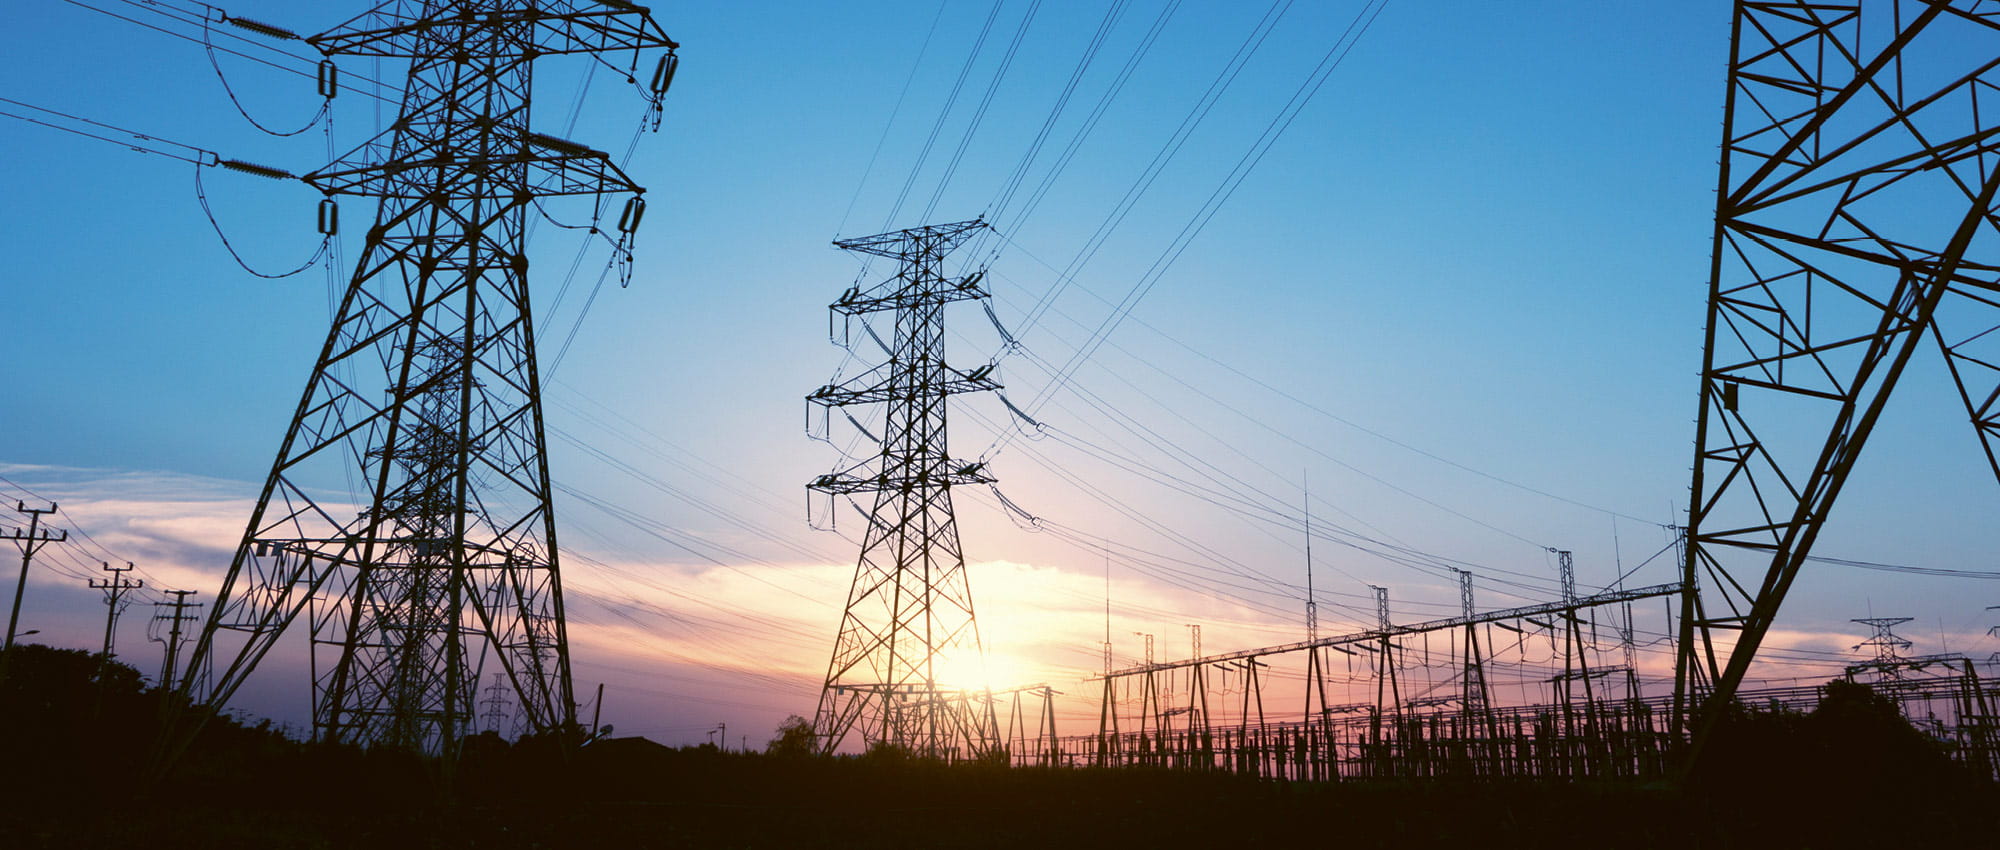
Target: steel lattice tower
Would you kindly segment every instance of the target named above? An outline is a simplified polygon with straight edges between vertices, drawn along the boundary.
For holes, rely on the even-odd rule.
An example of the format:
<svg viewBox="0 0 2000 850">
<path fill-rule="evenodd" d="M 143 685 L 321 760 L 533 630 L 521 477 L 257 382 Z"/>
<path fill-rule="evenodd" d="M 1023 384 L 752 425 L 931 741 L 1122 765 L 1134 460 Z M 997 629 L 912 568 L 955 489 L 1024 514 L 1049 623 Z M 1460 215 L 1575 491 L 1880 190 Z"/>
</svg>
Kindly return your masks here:
<svg viewBox="0 0 2000 850">
<path fill-rule="evenodd" d="M 891 744 L 923 757 L 952 758 L 983 753 L 999 745 L 988 702 L 975 697 L 988 683 L 947 680 L 983 658 L 951 497 L 951 487 L 992 482 L 981 464 L 953 461 L 946 449 L 947 398 L 958 393 L 998 389 L 990 364 L 965 372 L 944 362 L 944 307 L 952 302 L 986 297 L 979 273 L 953 279 L 943 269 L 946 255 L 986 225 L 979 220 L 911 229 L 834 243 L 838 248 L 897 260 L 897 274 L 867 289 L 852 287 L 830 309 L 843 320 L 876 312 L 893 312 L 895 325 L 888 362 L 841 385 L 828 385 L 808 396 L 809 403 L 827 408 L 876 402 L 887 406 L 879 455 L 845 471 L 820 476 L 809 488 L 832 495 L 876 494 L 813 726 L 823 751 L 832 752 L 857 726 L 868 745 Z"/>
<path fill-rule="evenodd" d="M 393 0 L 307 41 L 324 54 L 410 59 L 400 115 L 389 130 L 303 180 L 328 194 L 379 198 L 377 218 L 180 687 L 211 706 L 222 706 L 301 613 L 310 623 L 316 737 L 449 755 L 473 728 L 479 678 L 498 669 L 532 731 L 574 727 L 575 717 L 524 242 L 526 211 L 544 197 L 643 192 L 601 152 L 530 130 L 532 67 L 541 56 L 675 48 L 644 9 L 627 3 L 554 0 Z M 637 205 L 628 202 L 626 224 L 636 225 Z"/>
<path fill-rule="evenodd" d="M 2000 116 L 1993 108 L 2000 83 L 2000 10 L 1978 0 L 1866 0 L 1862 2 L 1739 2 L 1735 3 L 1686 560 L 1675 714 L 1694 733 L 1693 766 L 1710 729 L 1737 691 L 1905 368 L 1920 345 L 1935 344 L 1942 353 L 1992 469 L 2000 473 L 2000 310 L 2000 242 L 1996 242 L 1995 194 L 2000 185 Z"/>
</svg>

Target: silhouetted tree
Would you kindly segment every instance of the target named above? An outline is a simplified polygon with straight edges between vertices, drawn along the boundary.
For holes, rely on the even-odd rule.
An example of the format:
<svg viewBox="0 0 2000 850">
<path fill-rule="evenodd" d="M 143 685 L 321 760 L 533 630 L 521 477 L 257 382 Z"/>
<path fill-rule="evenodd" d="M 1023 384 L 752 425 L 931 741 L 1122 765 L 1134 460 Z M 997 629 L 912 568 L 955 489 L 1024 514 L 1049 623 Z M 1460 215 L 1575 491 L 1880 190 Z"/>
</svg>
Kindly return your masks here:
<svg viewBox="0 0 2000 850">
<path fill-rule="evenodd" d="M 765 752 L 770 755 L 785 757 L 803 757 L 817 754 L 816 742 L 810 722 L 798 715 L 790 715 L 777 726 L 777 735 L 769 741 Z"/>
</svg>

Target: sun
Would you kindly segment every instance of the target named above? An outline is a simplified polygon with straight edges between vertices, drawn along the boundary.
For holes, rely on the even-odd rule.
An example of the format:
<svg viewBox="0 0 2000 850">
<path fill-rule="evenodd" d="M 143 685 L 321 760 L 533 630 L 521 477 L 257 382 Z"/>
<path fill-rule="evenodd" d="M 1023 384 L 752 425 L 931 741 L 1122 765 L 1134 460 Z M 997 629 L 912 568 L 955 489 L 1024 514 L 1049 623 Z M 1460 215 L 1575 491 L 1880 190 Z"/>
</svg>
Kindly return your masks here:
<svg viewBox="0 0 2000 850">
<path fill-rule="evenodd" d="M 1017 658 L 1008 654 L 988 651 L 982 661 L 977 653 L 967 650 L 944 655 L 937 659 L 935 670 L 937 687 L 947 690 L 982 690 L 1009 687 L 1025 683 L 1018 680 L 1022 668 Z"/>
</svg>

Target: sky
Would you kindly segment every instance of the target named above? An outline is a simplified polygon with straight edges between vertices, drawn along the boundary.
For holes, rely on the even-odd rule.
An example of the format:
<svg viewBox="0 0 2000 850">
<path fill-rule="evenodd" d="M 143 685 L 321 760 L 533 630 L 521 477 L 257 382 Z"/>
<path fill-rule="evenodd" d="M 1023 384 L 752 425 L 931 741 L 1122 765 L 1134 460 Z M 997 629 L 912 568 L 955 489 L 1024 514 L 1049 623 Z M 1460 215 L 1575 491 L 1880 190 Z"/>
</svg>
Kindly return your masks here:
<svg viewBox="0 0 2000 850">
<path fill-rule="evenodd" d="M 1472 570 L 1481 608 L 1554 599 L 1556 549 L 1574 550 L 1583 589 L 1675 581 L 1668 532 L 1687 500 L 1728 32 L 1728 3 L 1391 2 L 1353 39 L 1359 1 L 1286 4 L 1267 33 L 1264 4 L 1129 2 L 1112 24 L 1009 204 L 999 201 L 1112 5 L 999 2 L 659 4 L 654 13 L 683 57 L 658 133 L 642 133 L 627 171 L 650 191 L 630 286 L 598 280 L 607 257 L 551 226 L 531 241 L 557 507 L 579 694 L 605 682 L 604 721 L 668 743 L 699 743 L 720 725 L 758 745 L 786 714 L 811 715 L 856 553 L 851 509 L 827 532 L 810 526 L 804 484 L 853 450 L 856 429 L 836 417 L 829 443 L 807 435 L 805 393 L 869 365 L 870 344 L 831 345 L 826 307 L 864 271 L 833 239 L 987 215 L 1004 235 L 964 262 L 988 265 L 995 315 L 1021 343 L 1010 351 L 976 305 L 952 308 L 951 362 L 987 361 L 1038 431 L 990 396 L 954 399 L 952 451 L 989 462 L 1016 514 L 983 489 L 960 493 L 957 512 L 995 682 L 1055 686 L 1065 734 L 1093 732 L 1104 639 L 1120 666 L 1141 660 L 1149 633 L 1160 657 L 1186 657 L 1195 623 L 1209 652 L 1296 641 L 1304 635 L 1306 492 L 1315 526 L 1314 583 L 1323 632 L 1361 628 L 1374 617 L 1367 584 L 1387 586 L 1399 621 L 1450 616 L 1459 600 L 1443 560 Z M 202 213 L 192 164 L 0 116 L 7 380 L 0 416 L 0 498 L 59 501 L 77 541 L 48 548 L 30 576 L 22 623 L 49 644 L 96 648 L 105 606 L 82 582 L 103 561 L 132 560 L 149 586 L 121 622 L 118 652 L 150 675 L 159 663 L 145 632 L 157 589 L 190 588 L 212 598 L 281 438 L 372 210 L 346 198 L 339 250 L 299 276 L 262 280 L 237 264 L 216 231 L 257 271 L 284 271 L 316 253 L 315 192 L 299 184 L 208 168 L 199 176 L 215 225 Z M 0 97 L 301 174 L 355 147 L 394 117 L 395 63 L 344 57 L 330 120 L 281 139 L 254 128 L 300 129 L 321 105 L 312 79 L 202 48 L 202 28 L 169 21 L 143 0 L 81 0 L 14 9 L 0 39 Z M 1919 355 L 1816 551 L 1833 557 L 1951 569 L 1992 569 L 1994 486 L 1937 358 Z M 1910 616 L 1915 651 L 1994 652 L 1988 582 L 1813 566 L 1781 613 L 1768 681 L 1824 679 L 1855 654 L 1862 616 Z M 537 65 L 536 126 L 617 153 L 632 139 L 643 106 L 613 74 L 554 57 Z M 244 711 L 304 725 L 307 682 L 296 646 L 279 650 L 235 702 Z M 333 28 L 362 4 L 242 1 L 227 12 L 307 33 Z M 1351 47 L 1301 107 L 1294 98 L 1331 48 Z M 1096 329 L 1122 315 L 1065 382 L 1052 378 Z M 246 31 L 217 25 L 211 43 L 260 56 Z M 1640 664 L 1658 692 L 1672 656 L 1653 645 Z M 1425 553 L 1424 568 L 1377 556 L 1382 541 Z M 1666 629 L 1660 606 L 1640 607 L 1641 632 Z M 969 55 L 973 59 L 957 106 L 939 118 Z M 1156 23 L 1157 38 L 1104 99 Z"/>
</svg>

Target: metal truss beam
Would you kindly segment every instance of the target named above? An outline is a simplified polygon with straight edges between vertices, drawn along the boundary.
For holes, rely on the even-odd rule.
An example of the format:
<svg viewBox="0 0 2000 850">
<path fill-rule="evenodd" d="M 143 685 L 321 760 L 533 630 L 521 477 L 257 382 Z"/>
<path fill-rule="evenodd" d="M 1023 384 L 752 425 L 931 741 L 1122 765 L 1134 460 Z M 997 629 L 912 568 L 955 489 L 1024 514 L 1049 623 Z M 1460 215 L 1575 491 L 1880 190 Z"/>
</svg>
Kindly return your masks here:
<svg viewBox="0 0 2000 850">
<path fill-rule="evenodd" d="M 1677 582 L 1609 592 L 1557 602 L 1490 611 L 1469 616 L 1462 616 L 1409 624 L 1389 624 L 1380 628 L 1300 642 L 1209 655 L 1197 658 L 1137 665 L 1089 677 L 1085 681 L 1092 681 L 1202 666 L 1321 648 L 1389 641 L 1397 637 L 1552 614 L 1566 614 L 1589 608 L 1682 593 L 1683 586 Z"/>
<path fill-rule="evenodd" d="M 2000 18 L 1989 4 L 1967 0 L 1870 0 L 1840 3 L 1739 1 L 1735 6 L 1684 576 L 1692 592 L 1683 601 L 1673 722 L 1693 735 L 1683 766 L 1692 770 L 1708 734 L 1741 685 L 1911 357 L 1927 335 L 1940 346 L 1996 477 L 1996 396 L 2000 396 L 2000 312 L 1993 309 L 2000 256 L 1994 200 L 2000 185 L 2000 124 L 1989 105 L 2000 96 Z"/>
</svg>

